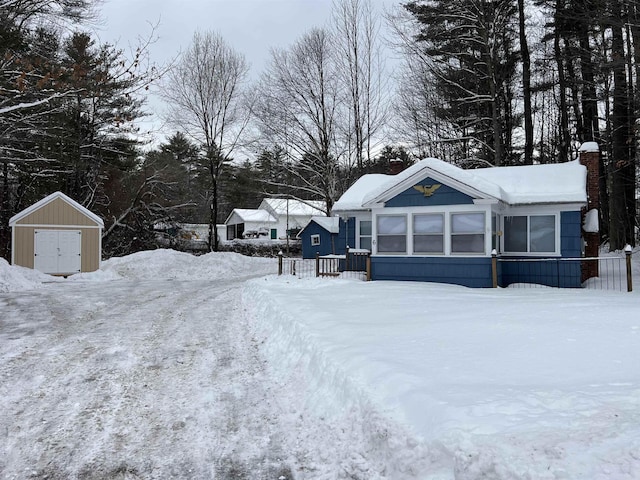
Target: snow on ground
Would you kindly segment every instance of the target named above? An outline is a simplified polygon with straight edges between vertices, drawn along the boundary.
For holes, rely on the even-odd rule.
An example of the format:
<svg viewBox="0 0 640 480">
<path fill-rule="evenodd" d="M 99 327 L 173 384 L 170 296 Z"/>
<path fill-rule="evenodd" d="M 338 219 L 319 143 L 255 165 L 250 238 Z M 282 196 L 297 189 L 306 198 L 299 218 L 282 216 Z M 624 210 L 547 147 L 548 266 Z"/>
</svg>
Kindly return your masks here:
<svg viewBox="0 0 640 480">
<path fill-rule="evenodd" d="M 640 260 L 634 257 L 634 293 L 586 290 L 532 289 L 470 289 L 448 285 L 263 276 L 275 272 L 277 260 L 249 258 L 230 253 L 213 253 L 197 257 L 165 249 L 106 260 L 100 271 L 59 280 L 0 262 L 0 320 L 0 479 L 40 478 L 347 479 L 461 479 L 640 479 Z"/>
<path fill-rule="evenodd" d="M 265 349 L 271 364 L 304 371 L 309 409 L 340 423 L 347 415 L 388 419 L 385 443 L 377 447 L 386 453 L 386 478 L 463 479 L 640 479 L 640 329 L 639 262 L 634 263 L 636 292 L 631 293 L 586 290 L 534 289 L 472 289 L 440 284 L 304 279 L 270 277 L 249 282 L 247 298 L 260 325 L 269 335 Z M 373 457 L 384 454 L 371 448 Z"/>
</svg>

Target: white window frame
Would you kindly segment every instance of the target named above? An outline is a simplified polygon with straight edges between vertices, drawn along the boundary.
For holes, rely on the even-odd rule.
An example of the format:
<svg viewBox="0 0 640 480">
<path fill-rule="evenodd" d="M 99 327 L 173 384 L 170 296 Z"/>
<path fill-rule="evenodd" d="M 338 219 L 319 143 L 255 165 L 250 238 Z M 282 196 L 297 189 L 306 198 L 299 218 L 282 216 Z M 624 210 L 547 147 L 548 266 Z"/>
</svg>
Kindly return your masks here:
<svg viewBox="0 0 640 480">
<path fill-rule="evenodd" d="M 357 219 L 357 229 L 356 233 L 357 241 L 358 248 L 362 249 L 364 248 L 361 243 L 361 238 L 370 238 L 369 244 L 371 245 L 367 248 L 371 251 L 373 250 L 373 218 L 365 219 L 365 218 Z M 361 235 L 361 222 L 370 222 L 370 235 Z"/>
<path fill-rule="evenodd" d="M 313 234 L 310 236 L 311 246 L 320 246 L 321 242 L 321 236 L 318 234 Z"/>
<path fill-rule="evenodd" d="M 521 211 L 512 210 L 501 214 L 500 219 L 500 230 L 501 228 L 500 245 L 501 255 L 508 256 L 525 256 L 538 257 L 561 256 L 561 212 L 556 210 L 552 211 L 544 211 L 546 210 L 534 211 L 529 210 Z M 554 241 L 555 247 L 555 251 L 543 252 L 530 252 L 530 217 L 534 216 L 554 216 L 555 220 L 555 237 Z M 505 220 L 509 217 L 527 217 L 527 237 L 526 241 L 527 248 L 527 252 L 518 252 L 506 251 L 505 244 L 506 240 L 505 225 Z"/>
<path fill-rule="evenodd" d="M 446 216 L 444 212 L 440 211 L 438 212 L 414 212 L 411 216 L 411 248 L 412 256 L 441 256 L 445 255 L 447 245 L 446 235 L 447 237 L 447 227 Z M 440 216 L 442 219 L 442 231 L 439 233 L 415 233 L 415 216 Z M 442 237 L 442 251 L 438 252 L 437 251 L 429 252 L 416 252 L 415 245 L 415 237 L 418 236 L 427 236 L 429 235 Z"/>
<path fill-rule="evenodd" d="M 486 211 L 468 210 L 466 211 L 455 211 L 449 212 L 449 228 L 447 232 L 449 240 L 449 256 L 486 256 L 487 252 L 487 216 Z M 482 231 L 473 232 L 457 233 L 453 233 L 453 217 L 456 215 L 483 215 L 483 226 Z M 454 235 L 458 236 L 465 235 L 480 235 L 481 233 L 483 237 L 483 248 L 481 252 L 454 252 L 452 247 L 453 241 L 452 239 Z"/>
<path fill-rule="evenodd" d="M 409 221 L 407 213 L 385 213 L 372 216 L 372 244 L 375 238 L 375 251 L 381 255 L 404 256 L 410 255 L 409 242 Z M 405 228 L 404 235 L 405 239 L 403 251 L 397 251 L 391 252 L 387 251 L 381 252 L 378 250 L 379 244 L 378 240 L 381 235 L 378 231 L 378 220 L 383 217 L 403 217 L 405 222 Z M 401 234 L 382 234 L 382 236 L 396 236 Z M 374 217 L 375 219 L 375 228 L 374 225 Z"/>
</svg>

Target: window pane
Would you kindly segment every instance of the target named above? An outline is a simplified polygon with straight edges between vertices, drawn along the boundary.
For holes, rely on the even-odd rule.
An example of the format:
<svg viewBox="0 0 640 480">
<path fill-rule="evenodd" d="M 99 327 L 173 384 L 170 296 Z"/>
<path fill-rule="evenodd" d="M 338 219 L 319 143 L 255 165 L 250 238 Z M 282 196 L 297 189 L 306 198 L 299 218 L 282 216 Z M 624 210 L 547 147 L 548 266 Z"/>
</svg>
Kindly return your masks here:
<svg viewBox="0 0 640 480">
<path fill-rule="evenodd" d="M 360 221 L 359 226 L 360 224 L 360 235 L 371 235 L 372 231 L 372 222 L 370 221 Z"/>
<path fill-rule="evenodd" d="M 504 246 L 505 252 L 527 252 L 527 216 L 509 216 L 504 218 Z"/>
<path fill-rule="evenodd" d="M 360 238 L 360 248 L 363 249 L 371 250 L 371 237 L 369 236 L 363 236 L 361 237 Z"/>
<path fill-rule="evenodd" d="M 484 234 L 466 234 L 462 235 L 451 235 L 451 251 L 454 253 L 484 253 L 485 250 L 484 245 Z"/>
<path fill-rule="evenodd" d="M 484 233 L 485 219 L 485 213 L 468 213 L 464 214 L 452 214 L 452 233 Z"/>
<path fill-rule="evenodd" d="M 377 234 L 406 234 L 406 216 L 377 216 Z"/>
<path fill-rule="evenodd" d="M 530 252 L 555 252 L 555 217 L 552 215 L 548 215 L 544 216 L 530 216 Z"/>
<path fill-rule="evenodd" d="M 383 252 L 406 253 L 406 235 L 386 235 L 384 236 L 378 236 L 378 252 Z"/>
<path fill-rule="evenodd" d="M 431 214 L 427 215 L 416 215 L 413 217 L 414 221 L 413 228 L 414 233 L 443 233 L 443 228 L 444 220 L 442 214 Z"/>
<path fill-rule="evenodd" d="M 414 252 L 419 253 L 443 253 L 444 249 L 443 242 L 443 235 L 414 235 Z"/>
</svg>

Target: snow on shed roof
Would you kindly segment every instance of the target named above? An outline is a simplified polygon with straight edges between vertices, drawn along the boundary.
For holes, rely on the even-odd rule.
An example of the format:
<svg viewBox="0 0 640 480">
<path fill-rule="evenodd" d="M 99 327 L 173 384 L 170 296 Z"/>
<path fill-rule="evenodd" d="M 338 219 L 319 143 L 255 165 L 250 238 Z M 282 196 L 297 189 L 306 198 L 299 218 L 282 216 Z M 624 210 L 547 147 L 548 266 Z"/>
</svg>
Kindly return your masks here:
<svg viewBox="0 0 640 480">
<path fill-rule="evenodd" d="M 314 222 L 329 232 L 335 234 L 339 233 L 339 217 L 335 216 L 331 217 L 323 216 L 313 216 L 302 229 L 300 233 L 310 224 Z"/>
<path fill-rule="evenodd" d="M 466 170 L 435 158 L 426 158 L 396 175 L 364 175 L 335 203 L 334 211 L 359 210 L 387 200 L 412 184 L 432 175 L 443 181 L 450 179 L 454 187 L 458 186 L 471 191 L 477 195 L 500 200 L 511 205 L 554 203 L 586 203 L 586 168 L 577 161 L 558 164 L 506 167 L 494 167 Z"/>
<path fill-rule="evenodd" d="M 277 221 L 268 211 L 261 209 L 241 209 L 235 208 L 231 213 L 227 219 L 228 222 L 234 212 L 243 222 L 259 222 L 274 223 Z"/>
<path fill-rule="evenodd" d="M 325 204 L 323 201 L 309 200 L 303 200 L 305 201 L 283 198 L 264 198 L 259 208 L 261 209 L 265 207 L 269 209 L 274 213 L 278 215 L 286 215 L 293 216 L 297 215 L 304 216 L 324 215 Z"/>
</svg>

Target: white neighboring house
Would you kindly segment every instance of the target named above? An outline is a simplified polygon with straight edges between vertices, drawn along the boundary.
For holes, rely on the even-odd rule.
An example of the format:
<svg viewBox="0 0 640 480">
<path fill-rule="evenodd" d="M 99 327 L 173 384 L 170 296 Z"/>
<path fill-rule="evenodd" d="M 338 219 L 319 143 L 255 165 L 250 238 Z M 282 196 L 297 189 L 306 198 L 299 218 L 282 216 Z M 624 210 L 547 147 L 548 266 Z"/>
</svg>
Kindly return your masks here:
<svg viewBox="0 0 640 480">
<path fill-rule="evenodd" d="M 324 201 L 305 201 L 283 198 L 265 198 L 257 209 L 234 209 L 225 221 L 227 232 L 227 241 L 236 238 L 267 238 L 273 240 L 286 239 L 287 231 L 291 232 L 290 238 L 295 238 L 296 234 L 308 223 L 313 216 L 325 215 L 324 210 Z"/>
<path fill-rule="evenodd" d="M 277 220 L 275 227 L 277 231 L 276 238 L 281 239 L 286 239 L 287 231 L 291 231 L 290 238 L 295 238 L 297 234 L 303 227 L 307 225 L 313 216 L 326 216 L 325 210 L 325 202 L 321 201 L 307 200 L 302 201 L 293 199 L 283 198 L 264 198 L 258 208 L 266 211 Z"/>
<path fill-rule="evenodd" d="M 277 231 L 276 227 L 277 221 L 268 211 L 259 209 L 242 209 L 236 208 L 230 214 L 225 221 L 226 229 L 226 239 L 231 240 L 238 238 L 257 238 L 261 236 L 268 238 L 277 238 Z"/>
</svg>

